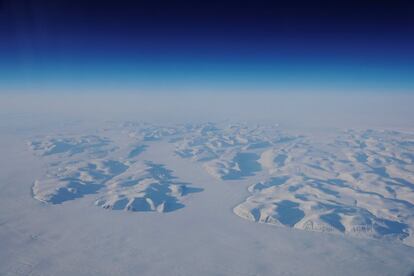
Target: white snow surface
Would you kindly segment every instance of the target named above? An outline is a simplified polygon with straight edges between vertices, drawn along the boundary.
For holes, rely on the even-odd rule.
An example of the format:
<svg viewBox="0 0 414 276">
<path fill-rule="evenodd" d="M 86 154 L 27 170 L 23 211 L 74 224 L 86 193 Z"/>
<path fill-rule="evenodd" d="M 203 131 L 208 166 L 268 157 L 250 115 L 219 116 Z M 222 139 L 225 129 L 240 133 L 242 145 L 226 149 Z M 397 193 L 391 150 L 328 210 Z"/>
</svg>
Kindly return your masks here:
<svg viewBox="0 0 414 276">
<path fill-rule="evenodd" d="M 45 126 L 37 129 L 11 128 L 6 125 L 0 128 L 0 209 L 0 275 L 351 275 L 409 275 L 414 269 L 414 129 L 293 129 L 276 124 L 208 123 L 161 125 L 139 122 L 108 122 L 92 125 L 80 122 Z"/>
</svg>

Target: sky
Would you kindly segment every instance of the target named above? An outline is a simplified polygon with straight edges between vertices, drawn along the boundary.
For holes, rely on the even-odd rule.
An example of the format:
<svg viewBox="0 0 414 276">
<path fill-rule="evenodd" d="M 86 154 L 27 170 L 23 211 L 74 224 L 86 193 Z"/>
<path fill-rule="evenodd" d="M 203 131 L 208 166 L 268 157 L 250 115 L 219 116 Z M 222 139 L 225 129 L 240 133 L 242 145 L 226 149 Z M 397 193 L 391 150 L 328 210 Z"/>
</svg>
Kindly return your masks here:
<svg viewBox="0 0 414 276">
<path fill-rule="evenodd" d="M 218 91 L 238 91 L 242 93 L 290 93 L 294 92 L 359 93 L 412 93 L 414 88 L 414 7 L 411 1 L 166 1 L 101 1 L 1 0 L 0 8 L 0 91 L 12 93 L 55 91 L 52 93 L 82 93 L 89 91 L 100 93 L 137 93 L 162 91 L 166 93 L 186 92 L 195 94 Z"/>
</svg>

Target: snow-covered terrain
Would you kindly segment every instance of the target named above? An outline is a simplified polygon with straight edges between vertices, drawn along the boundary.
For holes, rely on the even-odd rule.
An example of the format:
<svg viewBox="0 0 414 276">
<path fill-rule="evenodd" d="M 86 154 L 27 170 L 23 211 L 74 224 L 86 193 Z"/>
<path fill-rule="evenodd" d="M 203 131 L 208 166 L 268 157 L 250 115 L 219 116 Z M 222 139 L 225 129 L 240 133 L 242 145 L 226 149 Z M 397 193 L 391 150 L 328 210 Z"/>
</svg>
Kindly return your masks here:
<svg viewBox="0 0 414 276">
<path fill-rule="evenodd" d="M 152 125 L 128 123 L 120 126 L 120 130 L 126 133 L 137 146 L 131 145 L 129 153 L 117 159 L 110 159 L 112 154 L 126 145 L 117 144 L 106 137 L 91 136 L 47 138 L 28 142 L 35 154 L 46 160 L 50 156 L 56 155 L 45 177 L 34 182 L 33 191 L 35 199 L 54 204 L 58 204 L 91 194 L 99 194 L 96 205 L 115 210 L 123 209 L 133 211 L 154 211 L 161 212 L 174 211 L 183 207 L 182 198 L 193 191 L 200 191 L 176 180 L 171 171 L 163 165 L 154 163 L 150 160 L 140 161 L 138 155 L 147 147 L 143 144 L 150 141 L 155 143 L 165 138 L 176 147 L 175 155 L 203 163 L 205 170 L 213 177 L 226 181 L 236 181 L 260 174 L 260 181 L 254 182 L 247 190 L 252 194 L 234 209 L 235 214 L 248 220 L 306 230 L 350 235 L 367 238 L 388 239 L 414 246 L 414 134 L 395 131 L 378 130 L 339 130 L 326 133 L 323 137 L 287 134 L 278 125 L 264 126 L 229 125 L 220 127 L 211 123 L 196 125 L 161 127 Z M 102 159 L 91 159 L 98 156 Z"/>
<path fill-rule="evenodd" d="M 358 275 L 405 275 L 414 269 L 414 131 L 410 129 L 291 129 L 276 124 L 204 123 L 167 125 L 132 122 L 106 122 L 95 128 L 77 126 L 49 128 L 32 134 L 2 134 L 2 213 L 0 217 L 0 238 L 3 244 L 0 253 L 0 275 L 101 274 L 159 275 L 163 273 L 178 275 L 304 275 L 347 275 L 351 273 Z M 33 200 L 29 200 L 24 187 L 30 188 Z M 55 253 L 65 261 L 53 259 Z M 18 171 L 26 167 L 26 174 Z"/>
<path fill-rule="evenodd" d="M 360 237 L 397 240 L 414 247 L 414 165 L 413 161 L 414 135 L 392 131 L 355 131 L 349 130 L 338 133 L 336 137 L 323 142 L 315 138 L 294 140 L 271 148 L 263 152 L 260 160 L 262 165 L 268 172 L 268 178 L 249 187 L 250 196 L 242 203 L 234 208 L 235 213 L 244 218 L 254 221 L 286 226 L 306 230 L 347 234 Z"/>
<path fill-rule="evenodd" d="M 235 180 L 246 178 L 262 171 L 260 180 L 250 186 L 248 190 L 252 194 L 245 201 L 234 208 L 236 214 L 248 220 L 314 231 L 347 234 L 360 237 L 398 240 L 414 247 L 414 133 L 382 130 L 337 130 L 317 136 L 313 134 L 291 135 L 284 132 L 277 126 L 258 126 L 251 128 L 244 126 L 231 126 L 223 129 L 202 127 L 188 134 L 179 145 L 177 152 L 182 156 L 205 162 L 205 168 L 212 176 L 225 180 Z"/>
</svg>

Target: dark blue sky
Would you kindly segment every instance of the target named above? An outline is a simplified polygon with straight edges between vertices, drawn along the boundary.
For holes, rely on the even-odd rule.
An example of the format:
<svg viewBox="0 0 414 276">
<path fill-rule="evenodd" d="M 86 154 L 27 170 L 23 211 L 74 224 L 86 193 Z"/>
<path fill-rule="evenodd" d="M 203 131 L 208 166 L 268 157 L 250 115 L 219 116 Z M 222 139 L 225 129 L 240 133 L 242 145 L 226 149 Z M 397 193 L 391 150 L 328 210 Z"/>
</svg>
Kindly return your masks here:
<svg viewBox="0 0 414 276">
<path fill-rule="evenodd" d="M 60 88 L 124 89 L 132 90 L 136 88 L 159 89 L 236 88 L 264 89 L 268 90 L 323 89 L 342 91 L 412 91 L 414 84 L 414 5 L 407 1 L 290 1 L 286 3 L 271 1 L 89 1 L 2 0 L 0 4 L 0 89 L 5 90 Z"/>
</svg>

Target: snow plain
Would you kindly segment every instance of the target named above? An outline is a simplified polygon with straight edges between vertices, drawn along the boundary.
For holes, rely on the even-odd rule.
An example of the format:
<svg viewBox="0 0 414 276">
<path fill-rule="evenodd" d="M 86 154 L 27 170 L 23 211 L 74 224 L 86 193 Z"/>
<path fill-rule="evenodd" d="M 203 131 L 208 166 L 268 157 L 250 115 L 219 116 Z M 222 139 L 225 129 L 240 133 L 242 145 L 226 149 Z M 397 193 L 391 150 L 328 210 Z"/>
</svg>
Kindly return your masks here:
<svg viewBox="0 0 414 276">
<path fill-rule="evenodd" d="M 70 122 L 29 129 L 1 125 L 0 189 L 0 275 L 350 275 L 409 275 L 414 269 L 414 129 L 330 129 L 296 130 L 277 125 L 210 123 L 163 125 L 138 122 L 92 123 Z"/>
</svg>

